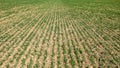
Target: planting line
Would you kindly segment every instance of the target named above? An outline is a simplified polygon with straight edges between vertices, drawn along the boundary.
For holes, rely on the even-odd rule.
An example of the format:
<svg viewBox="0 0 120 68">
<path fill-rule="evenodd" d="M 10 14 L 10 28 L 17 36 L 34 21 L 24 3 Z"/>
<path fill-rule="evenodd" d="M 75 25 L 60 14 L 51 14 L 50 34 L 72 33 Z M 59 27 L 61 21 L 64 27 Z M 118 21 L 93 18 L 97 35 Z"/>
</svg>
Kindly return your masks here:
<svg viewBox="0 0 120 68">
<path fill-rule="evenodd" d="M 37 17 L 37 16 L 36 15 L 36 17 Z M 31 20 L 31 22 L 32 22 L 32 21 Z"/>
</svg>

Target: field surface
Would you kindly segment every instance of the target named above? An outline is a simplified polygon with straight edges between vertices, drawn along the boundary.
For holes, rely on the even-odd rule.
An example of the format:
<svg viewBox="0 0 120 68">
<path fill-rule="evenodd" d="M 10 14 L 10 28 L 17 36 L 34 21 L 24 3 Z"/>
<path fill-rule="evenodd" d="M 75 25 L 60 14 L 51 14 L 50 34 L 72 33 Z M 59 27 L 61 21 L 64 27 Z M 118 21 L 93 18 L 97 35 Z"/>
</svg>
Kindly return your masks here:
<svg viewBox="0 0 120 68">
<path fill-rule="evenodd" d="M 0 68 L 120 68 L 120 0 L 0 0 Z"/>
</svg>

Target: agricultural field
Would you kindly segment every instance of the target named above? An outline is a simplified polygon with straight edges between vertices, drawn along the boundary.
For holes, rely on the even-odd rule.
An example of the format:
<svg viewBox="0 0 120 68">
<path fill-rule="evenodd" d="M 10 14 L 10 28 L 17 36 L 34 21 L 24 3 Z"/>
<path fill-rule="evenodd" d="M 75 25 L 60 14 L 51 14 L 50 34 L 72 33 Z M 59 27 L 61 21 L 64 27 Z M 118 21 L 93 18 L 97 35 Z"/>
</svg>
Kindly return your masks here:
<svg viewBox="0 0 120 68">
<path fill-rule="evenodd" d="M 0 68 L 120 68 L 120 0 L 0 0 Z"/>
</svg>

